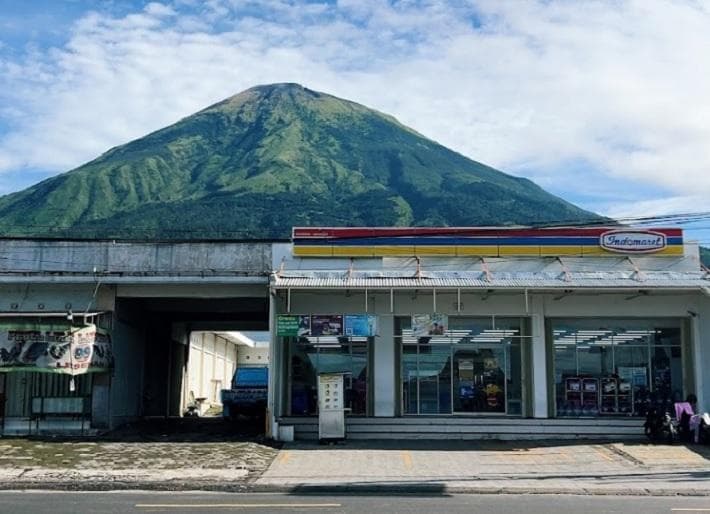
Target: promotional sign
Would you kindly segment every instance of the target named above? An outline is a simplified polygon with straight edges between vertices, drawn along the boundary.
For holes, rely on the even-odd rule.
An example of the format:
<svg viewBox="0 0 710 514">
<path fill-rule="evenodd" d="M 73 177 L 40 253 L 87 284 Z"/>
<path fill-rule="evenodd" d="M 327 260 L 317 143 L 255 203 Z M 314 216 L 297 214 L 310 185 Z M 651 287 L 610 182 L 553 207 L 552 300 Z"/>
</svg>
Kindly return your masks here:
<svg viewBox="0 0 710 514">
<path fill-rule="evenodd" d="M 277 336 L 294 337 L 309 336 L 311 333 L 311 318 L 307 315 L 279 315 L 277 318 Z"/>
<path fill-rule="evenodd" d="M 338 336 L 343 334 L 343 315 L 311 315 L 311 336 Z"/>
<path fill-rule="evenodd" d="M 600 246 L 609 251 L 621 253 L 649 253 L 661 251 L 666 247 L 666 238 L 665 234 L 659 232 L 642 230 L 616 230 L 603 233 L 600 237 Z"/>
<path fill-rule="evenodd" d="M 412 315 L 412 320 L 411 322 L 413 335 L 417 337 L 436 335 L 443 335 L 446 333 L 448 326 L 448 315 L 435 313 L 433 314 L 418 314 Z"/>
<path fill-rule="evenodd" d="M 647 386 L 647 372 L 646 367 L 624 367 L 620 366 L 618 369 L 619 378 L 636 386 Z"/>
<path fill-rule="evenodd" d="M 0 332 L 0 371 L 29 371 L 57 373 L 75 375 L 91 372 L 102 372 L 110 370 L 113 366 L 113 356 L 109 334 L 93 325 L 78 327 L 57 328 L 56 326 L 42 325 L 29 328 L 22 327 L 6 328 Z"/>
<path fill-rule="evenodd" d="M 345 336 L 360 336 L 371 337 L 376 335 L 377 326 L 376 325 L 377 318 L 375 315 L 363 314 L 354 314 L 350 315 L 345 315 L 344 319 L 345 321 Z"/>
</svg>

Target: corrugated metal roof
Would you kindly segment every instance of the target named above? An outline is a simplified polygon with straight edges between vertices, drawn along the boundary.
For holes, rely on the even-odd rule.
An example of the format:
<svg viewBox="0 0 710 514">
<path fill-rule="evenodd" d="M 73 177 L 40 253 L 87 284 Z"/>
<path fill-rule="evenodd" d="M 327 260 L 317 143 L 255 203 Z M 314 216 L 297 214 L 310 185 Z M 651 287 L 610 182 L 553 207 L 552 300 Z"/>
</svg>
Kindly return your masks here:
<svg viewBox="0 0 710 514">
<path fill-rule="evenodd" d="M 288 271 L 274 274 L 271 280 L 272 287 L 282 288 L 339 289 L 346 288 L 393 289 L 430 288 L 474 288 L 489 289 L 493 288 L 514 289 L 534 288 L 555 289 L 590 288 L 607 289 L 622 288 L 645 289 L 697 289 L 710 286 L 710 281 L 704 273 L 654 272 L 644 272 L 640 273 L 623 271 L 604 272 L 533 273 L 529 272 L 511 273 L 493 272 L 489 274 L 482 272 L 428 272 L 418 277 L 409 273 L 387 271 L 359 272 L 307 271 Z"/>
</svg>

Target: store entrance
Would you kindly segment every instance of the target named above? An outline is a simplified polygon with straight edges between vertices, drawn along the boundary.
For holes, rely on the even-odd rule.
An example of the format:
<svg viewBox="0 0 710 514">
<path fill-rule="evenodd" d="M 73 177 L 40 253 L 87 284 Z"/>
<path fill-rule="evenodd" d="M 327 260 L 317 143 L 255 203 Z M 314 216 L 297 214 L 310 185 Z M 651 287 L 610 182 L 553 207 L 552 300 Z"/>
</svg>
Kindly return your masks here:
<svg viewBox="0 0 710 514">
<path fill-rule="evenodd" d="M 453 413 L 506 413 L 506 379 L 505 372 L 507 368 L 505 347 L 499 347 L 490 346 L 486 347 L 482 346 L 456 347 L 453 353 Z"/>
</svg>

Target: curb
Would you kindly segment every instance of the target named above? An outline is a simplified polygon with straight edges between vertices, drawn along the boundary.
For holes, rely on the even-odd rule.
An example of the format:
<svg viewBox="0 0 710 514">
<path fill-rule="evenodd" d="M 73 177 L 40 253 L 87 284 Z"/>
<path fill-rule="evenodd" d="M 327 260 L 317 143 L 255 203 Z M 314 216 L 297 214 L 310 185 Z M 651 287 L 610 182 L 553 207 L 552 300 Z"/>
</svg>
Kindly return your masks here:
<svg viewBox="0 0 710 514">
<path fill-rule="evenodd" d="M 55 480 L 20 480 L 0 482 L 0 491 L 23 490 L 101 492 L 119 490 L 174 491 L 186 492 L 191 491 L 241 493 L 273 493 L 307 495 L 411 495 L 440 496 L 457 494 L 522 495 L 629 496 L 672 497 L 710 497 L 710 488 L 703 489 L 685 488 L 666 488 L 628 487 L 624 488 L 596 487 L 585 484 L 565 486 L 503 485 L 459 485 L 410 483 L 406 484 L 298 484 L 294 485 L 264 484 L 257 484 L 246 481 L 239 482 L 199 481 L 159 481 L 103 480 L 84 481 L 53 479 Z"/>
</svg>

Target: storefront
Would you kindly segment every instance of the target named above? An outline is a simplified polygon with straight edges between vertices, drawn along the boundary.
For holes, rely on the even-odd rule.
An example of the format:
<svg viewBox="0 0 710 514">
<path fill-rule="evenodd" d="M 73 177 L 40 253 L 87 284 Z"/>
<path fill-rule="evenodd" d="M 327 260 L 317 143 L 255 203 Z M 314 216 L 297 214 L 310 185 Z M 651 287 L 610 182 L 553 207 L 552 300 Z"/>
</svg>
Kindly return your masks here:
<svg viewBox="0 0 710 514">
<path fill-rule="evenodd" d="M 550 319 L 548 323 L 552 334 L 556 415 L 569 417 L 613 415 L 645 416 L 648 406 L 668 405 L 685 399 L 684 392 L 693 389 L 683 382 L 689 381 L 693 371 L 689 364 L 688 330 L 685 320 L 677 318 L 635 319 Z"/>
<path fill-rule="evenodd" d="M 109 331 L 95 324 L 104 325 L 108 318 L 95 313 L 75 317 L 66 313 L 39 313 L 10 316 L 0 320 L 0 408 L 3 435 L 50 433 L 87 433 L 93 428 L 108 426 L 110 374 L 113 366 L 112 344 Z"/>
<path fill-rule="evenodd" d="M 701 365 L 707 357 L 697 312 L 707 308 L 709 280 L 697 261 L 697 247 L 683 242 L 680 229 L 627 230 L 598 227 L 554 229 L 294 229 L 293 244 L 273 247 L 276 272 L 271 276 L 274 380 L 269 404 L 275 425 L 317 416 L 316 385 L 318 373 L 338 371 L 346 374 L 346 402 L 351 418 L 387 418 L 391 430 L 430 420 L 449 420 L 458 427 L 488 419 L 493 426 L 517 419 L 584 420 L 642 419 L 649 406 L 669 405 L 691 393 L 703 397 Z"/>
<path fill-rule="evenodd" d="M 400 360 L 399 369 L 402 387 L 402 415 L 457 414 L 520 415 L 522 411 L 522 360 L 523 348 L 529 345 L 529 338 L 522 329 L 526 321 L 521 318 L 500 318 L 495 320 L 491 318 L 453 317 L 439 321 L 438 326 L 447 326 L 446 335 L 417 337 L 412 329 L 411 318 L 397 317 L 396 322 L 396 337 Z"/>
</svg>

